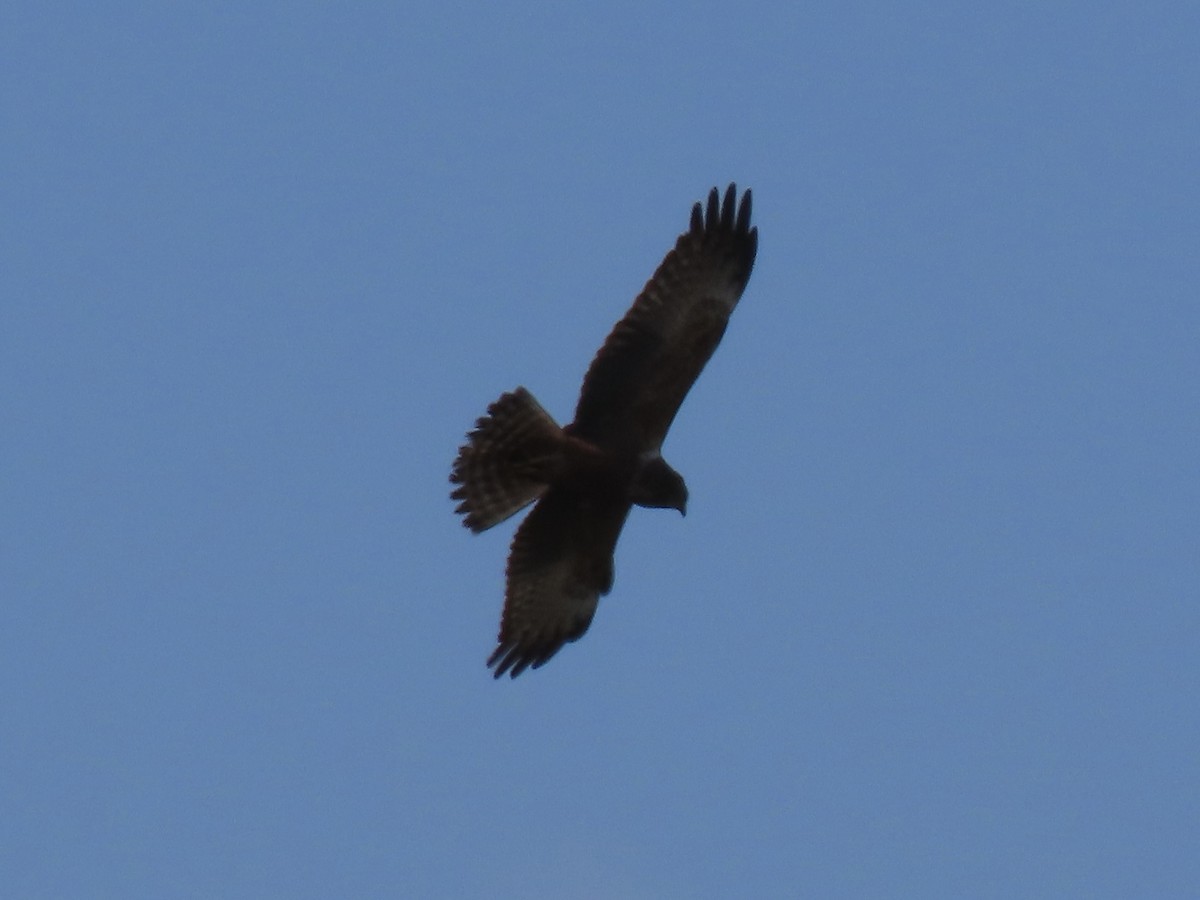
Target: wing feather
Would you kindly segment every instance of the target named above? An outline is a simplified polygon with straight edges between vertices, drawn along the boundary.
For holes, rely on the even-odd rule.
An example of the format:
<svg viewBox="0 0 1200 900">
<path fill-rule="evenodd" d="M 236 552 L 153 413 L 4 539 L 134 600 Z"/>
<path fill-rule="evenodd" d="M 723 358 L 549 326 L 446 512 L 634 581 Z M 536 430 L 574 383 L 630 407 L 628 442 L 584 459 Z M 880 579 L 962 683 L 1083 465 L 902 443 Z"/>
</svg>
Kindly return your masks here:
<svg viewBox="0 0 1200 900">
<path fill-rule="evenodd" d="M 606 495 L 582 495 L 568 487 L 558 485 L 545 494 L 517 530 L 508 560 L 506 597 L 497 647 L 487 662 L 498 679 L 508 670 L 514 678 L 528 667 L 538 668 L 554 656 L 563 645 L 581 638 L 590 625 L 600 598 L 612 588 L 614 548 L 630 508 L 629 502 Z"/>
<path fill-rule="evenodd" d="M 749 280 L 757 249 L 757 228 L 751 227 L 751 192 L 747 190 L 738 204 L 735 184 L 730 184 L 722 201 L 716 187 L 708 195 L 706 208 L 697 202 L 692 209 L 689 230 L 680 236 L 622 320 L 618 322 L 593 361 L 585 377 L 571 432 L 600 446 L 638 451 L 658 450 L 684 398 L 721 340 L 730 315 Z"/>
</svg>

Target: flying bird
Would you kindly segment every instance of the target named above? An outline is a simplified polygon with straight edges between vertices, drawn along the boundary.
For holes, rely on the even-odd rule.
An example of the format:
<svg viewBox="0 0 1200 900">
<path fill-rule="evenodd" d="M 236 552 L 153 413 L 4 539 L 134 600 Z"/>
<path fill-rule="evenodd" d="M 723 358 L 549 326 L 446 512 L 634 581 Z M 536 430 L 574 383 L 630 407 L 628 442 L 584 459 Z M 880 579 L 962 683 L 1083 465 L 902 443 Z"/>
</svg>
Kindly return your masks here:
<svg viewBox="0 0 1200 900">
<path fill-rule="evenodd" d="M 505 600 L 497 646 L 487 662 L 497 678 L 546 664 L 564 644 L 579 639 L 589 628 L 600 599 L 612 589 L 614 548 L 632 505 L 686 511 L 688 492 L 684 480 L 661 456 L 661 446 L 684 398 L 716 348 L 750 276 L 757 250 L 757 227 L 751 227 L 751 192 L 747 189 L 739 202 L 733 183 L 721 198 L 716 188 L 692 209 L 690 224 L 601 347 L 585 375 L 573 422 L 561 428 L 524 386 L 503 395 L 489 406 L 459 451 L 450 477 L 464 526 L 478 534 L 537 502 L 515 533 L 507 563 Z"/>
</svg>

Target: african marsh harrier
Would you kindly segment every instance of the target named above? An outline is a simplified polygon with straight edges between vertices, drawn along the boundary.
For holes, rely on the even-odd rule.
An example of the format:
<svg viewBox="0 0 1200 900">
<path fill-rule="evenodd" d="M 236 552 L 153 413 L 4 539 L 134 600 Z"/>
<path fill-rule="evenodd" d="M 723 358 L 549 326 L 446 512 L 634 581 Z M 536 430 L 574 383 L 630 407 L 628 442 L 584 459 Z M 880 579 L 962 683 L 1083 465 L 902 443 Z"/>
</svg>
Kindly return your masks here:
<svg viewBox="0 0 1200 900">
<path fill-rule="evenodd" d="M 561 428 L 524 387 L 503 395 L 489 407 L 458 453 L 450 478 L 465 526 L 478 534 L 538 501 L 515 534 L 507 566 L 507 586 L 498 644 L 487 663 L 497 677 L 543 666 L 567 642 L 575 641 L 588 630 L 600 598 L 612 587 L 614 550 L 631 506 L 685 510 L 688 494 L 684 480 L 660 455 L 662 443 L 683 399 L 716 348 L 750 276 L 757 250 L 757 228 L 751 227 L 751 192 L 747 190 L 739 201 L 731 183 L 722 200 L 716 188 L 692 209 L 690 227 L 678 240 L 596 356 L 585 376 L 573 423 Z"/>
</svg>

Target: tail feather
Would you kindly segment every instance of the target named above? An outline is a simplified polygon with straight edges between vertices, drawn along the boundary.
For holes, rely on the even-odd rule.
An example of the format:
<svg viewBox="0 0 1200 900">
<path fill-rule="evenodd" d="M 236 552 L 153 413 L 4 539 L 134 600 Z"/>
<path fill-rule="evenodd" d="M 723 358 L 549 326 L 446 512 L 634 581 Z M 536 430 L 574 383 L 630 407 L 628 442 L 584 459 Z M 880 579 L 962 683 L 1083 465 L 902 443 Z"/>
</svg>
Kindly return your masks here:
<svg viewBox="0 0 1200 900">
<path fill-rule="evenodd" d="M 526 389 L 520 388 L 502 396 L 488 407 L 487 415 L 478 420 L 466 443 L 460 449 L 449 480 L 458 486 L 450 495 L 460 502 L 455 511 L 464 516 L 464 525 L 475 532 L 481 532 L 510 517 L 541 496 L 550 484 L 562 460 L 563 433 L 559 426 Z"/>
</svg>

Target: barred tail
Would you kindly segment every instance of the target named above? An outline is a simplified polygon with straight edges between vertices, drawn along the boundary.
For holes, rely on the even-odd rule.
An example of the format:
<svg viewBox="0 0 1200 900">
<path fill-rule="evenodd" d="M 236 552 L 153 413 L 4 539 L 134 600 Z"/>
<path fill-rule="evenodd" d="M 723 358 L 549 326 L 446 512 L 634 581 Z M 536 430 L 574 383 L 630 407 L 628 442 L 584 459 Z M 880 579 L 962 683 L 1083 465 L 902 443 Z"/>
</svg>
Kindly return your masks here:
<svg viewBox="0 0 1200 900">
<path fill-rule="evenodd" d="M 487 415 L 479 419 L 466 444 L 461 446 L 449 480 L 458 486 L 451 494 L 452 499 L 461 501 L 455 511 L 464 515 L 464 525 L 474 532 L 481 532 L 512 516 L 544 493 L 561 465 L 563 438 L 562 429 L 525 388 L 501 396 L 488 407 Z"/>
</svg>

